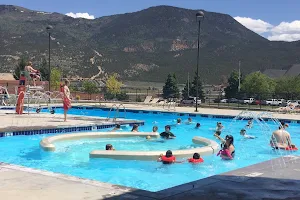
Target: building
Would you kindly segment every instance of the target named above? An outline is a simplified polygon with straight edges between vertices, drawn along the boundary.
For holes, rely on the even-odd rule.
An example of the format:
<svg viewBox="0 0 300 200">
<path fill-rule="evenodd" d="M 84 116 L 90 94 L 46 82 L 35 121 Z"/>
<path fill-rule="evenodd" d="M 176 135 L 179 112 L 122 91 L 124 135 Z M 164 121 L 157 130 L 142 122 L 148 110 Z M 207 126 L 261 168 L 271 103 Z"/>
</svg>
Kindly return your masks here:
<svg viewBox="0 0 300 200">
<path fill-rule="evenodd" d="M 299 76 L 300 74 L 300 64 L 295 64 L 293 65 L 289 68 L 287 70 L 283 69 L 267 69 L 262 73 L 264 74 L 271 78 L 280 78 L 284 76 Z"/>
</svg>

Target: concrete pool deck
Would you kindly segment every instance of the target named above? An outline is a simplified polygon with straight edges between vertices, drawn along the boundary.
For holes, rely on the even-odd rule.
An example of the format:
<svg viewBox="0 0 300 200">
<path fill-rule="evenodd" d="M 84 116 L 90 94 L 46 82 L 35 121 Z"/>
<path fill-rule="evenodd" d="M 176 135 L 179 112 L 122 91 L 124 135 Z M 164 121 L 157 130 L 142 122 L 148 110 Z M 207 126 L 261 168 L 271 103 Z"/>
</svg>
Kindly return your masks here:
<svg viewBox="0 0 300 200">
<path fill-rule="evenodd" d="M 257 200 L 262 199 L 266 200 L 275 199 L 295 200 L 300 199 L 300 156 L 286 156 L 282 158 L 279 158 L 225 173 L 185 184 L 157 192 L 151 192 L 89 180 L 50 172 L 37 170 L 3 163 L 0 163 L 0 195 L 1 199 L 14 200 L 24 199 L 25 200 L 51 200 L 55 199 L 70 200 L 81 200 L 86 199 L 90 200 L 111 199 L 130 200 L 134 199 L 139 200 L 154 200 L 163 199 L 178 200 L 182 199 L 187 200 L 197 200 L 201 199 L 214 200 Z"/>
<path fill-rule="evenodd" d="M 0 118 L 1 116 L 0 125 L 0 132 L 9 132 L 25 130 L 35 130 L 56 128 L 63 127 L 75 127 L 97 125 L 103 125 L 122 124 L 143 123 L 139 120 L 121 119 L 117 119 L 114 122 L 112 119 L 108 120 L 103 117 L 92 117 L 73 115 L 68 115 L 67 122 L 64 122 L 63 115 L 59 114 L 40 113 L 38 114 L 34 113 L 19 115 L 14 114 L 14 111 L 8 110 L 0 110 Z"/>
</svg>

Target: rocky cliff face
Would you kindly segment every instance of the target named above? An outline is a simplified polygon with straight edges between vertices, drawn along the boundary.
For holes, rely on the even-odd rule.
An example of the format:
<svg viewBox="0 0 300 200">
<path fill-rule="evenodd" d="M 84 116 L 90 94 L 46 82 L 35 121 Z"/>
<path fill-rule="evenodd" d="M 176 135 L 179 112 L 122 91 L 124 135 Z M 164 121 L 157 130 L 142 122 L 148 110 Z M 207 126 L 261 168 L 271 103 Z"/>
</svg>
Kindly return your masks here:
<svg viewBox="0 0 300 200">
<path fill-rule="evenodd" d="M 48 54 L 48 34 L 45 29 L 47 25 L 53 26 L 51 37 L 51 64 L 61 67 L 66 74 L 87 77 L 104 76 L 108 73 L 117 72 L 123 79 L 140 80 L 163 81 L 168 73 L 172 72 L 176 73 L 181 82 L 185 81 L 188 72 L 193 73 L 196 67 L 197 45 L 197 25 L 195 17 L 197 11 L 166 6 L 153 7 L 137 12 L 98 18 L 94 20 L 76 19 L 57 13 L 49 13 L 38 11 L 34 11 L 15 6 L 0 5 L 0 69 L 2 73 L 12 70 L 22 56 L 32 60 L 35 65 L 40 65 L 42 61 Z M 200 45 L 200 70 L 203 80 L 210 83 L 218 82 L 222 75 L 226 75 L 237 66 L 238 60 L 242 61 L 243 72 L 247 73 L 255 70 L 269 68 L 281 68 L 288 65 L 299 62 L 300 54 L 300 47 L 299 42 L 288 43 L 282 42 L 271 42 L 247 29 L 236 21 L 229 15 L 210 12 L 205 12 L 205 18 L 202 24 L 201 40 Z"/>
</svg>

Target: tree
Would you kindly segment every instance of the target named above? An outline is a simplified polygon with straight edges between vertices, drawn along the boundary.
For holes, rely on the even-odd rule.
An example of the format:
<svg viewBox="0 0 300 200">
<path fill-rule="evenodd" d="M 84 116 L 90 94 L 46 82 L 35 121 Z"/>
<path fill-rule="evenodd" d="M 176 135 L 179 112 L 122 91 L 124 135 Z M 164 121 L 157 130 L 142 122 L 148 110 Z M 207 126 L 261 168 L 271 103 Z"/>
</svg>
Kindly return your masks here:
<svg viewBox="0 0 300 200">
<path fill-rule="evenodd" d="M 283 77 L 281 78 L 276 80 L 276 83 L 275 92 L 277 95 L 279 97 L 287 99 L 299 98 L 300 88 L 300 77 Z"/>
<path fill-rule="evenodd" d="M 238 94 L 239 90 L 238 92 L 239 80 L 239 75 L 237 71 L 235 70 L 233 71 L 232 71 L 229 78 L 228 79 L 228 85 L 225 89 L 224 92 L 225 90 L 225 97 L 229 99 L 230 98 L 237 98 L 238 96 Z"/>
<path fill-rule="evenodd" d="M 39 67 L 38 70 L 40 71 L 42 80 L 49 81 L 49 67 L 45 58 L 43 58 L 42 63 Z"/>
<path fill-rule="evenodd" d="M 177 81 L 176 76 L 174 73 L 173 75 L 169 74 L 167 78 L 164 86 L 163 87 L 163 96 L 165 99 L 170 98 L 179 98 L 180 94 L 179 96 L 179 89 L 177 85 Z"/>
<path fill-rule="evenodd" d="M 113 73 L 115 74 L 110 75 L 107 80 L 106 83 L 106 93 L 109 93 L 105 95 L 109 96 L 113 96 L 114 99 L 118 93 L 119 95 L 120 91 L 121 88 L 122 84 L 122 83 L 117 80 L 117 74 Z"/>
<path fill-rule="evenodd" d="M 59 68 L 53 67 L 55 68 L 51 68 L 51 76 L 50 85 L 52 90 L 58 90 L 60 86 L 61 74 L 61 72 Z"/>
<path fill-rule="evenodd" d="M 192 83 L 192 86 L 190 92 L 190 96 L 196 97 L 197 92 L 196 87 L 197 89 L 197 75 L 195 72 L 195 76 L 194 79 Z M 202 81 L 201 81 L 199 76 L 198 83 L 198 98 L 200 99 L 204 99 L 204 94 L 202 85 Z"/>
<path fill-rule="evenodd" d="M 246 76 L 241 86 L 241 90 L 244 92 L 249 93 L 247 94 L 252 96 L 257 95 L 261 95 L 262 98 L 267 98 L 275 92 L 275 90 L 276 82 L 272 79 L 265 75 L 260 72 L 255 72 Z"/>
<path fill-rule="evenodd" d="M 187 82 L 189 81 L 187 81 L 183 90 L 182 91 L 182 95 L 184 99 L 188 99 L 189 98 L 189 94 L 191 90 L 191 85 L 193 84 L 189 83 Z"/>
<path fill-rule="evenodd" d="M 120 93 L 116 95 L 116 98 L 120 101 L 122 101 L 129 100 L 129 96 L 125 93 L 127 92 L 120 92 Z"/>
<path fill-rule="evenodd" d="M 91 95 L 99 92 L 99 90 L 97 86 L 94 82 L 90 81 L 84 81 L 83 84 L 83 88 L 84 92 L 88 93 L 90 96 L 91 99 Z"/>
<path fill-rule="evenodd" d="M 23 58 L 21 58 L 21 59 L 16 67 L 15 66 L 13 77 L 14 75 L 15 80 L 19 80 L 21 71 L 24 71 L 25 69 L 26 64 L 27 66 L 27 61 Z"/>
</svg>

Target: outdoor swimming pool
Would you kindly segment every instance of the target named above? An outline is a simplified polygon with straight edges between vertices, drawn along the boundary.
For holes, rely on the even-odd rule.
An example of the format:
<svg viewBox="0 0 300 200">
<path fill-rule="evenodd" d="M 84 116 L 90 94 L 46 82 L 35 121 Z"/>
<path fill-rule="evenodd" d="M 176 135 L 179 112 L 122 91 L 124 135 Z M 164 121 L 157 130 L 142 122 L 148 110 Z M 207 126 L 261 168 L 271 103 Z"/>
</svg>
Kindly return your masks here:
<svg viewBox="0 0 300 200">
<path fill-rule="evenodd" d="M 95 139 L 88 139 L 60 142 L 55 143 L 57 148 L 55 152 L 45 152 L 40 148 L 39 143 L 42 138 L 50 136 L 50 134 L 44 135 L 17 136 L 0 138 L 0 161 L 45 170 L 116 184 L 152 191 L 157 191 L 210 176 L 254 164 L 280 156 L 281 155 L 270 149 L 269 144 L 269 135 L 261 131 L 256 121 L 253 128 L 247 130 L 247 133 L 259 137 L 253 140 L 244 139 L 239 135 L 239 131 L 246 125 L 247 121 L 238 121 L 231 123 L 233 119 L 208 118 L 197 116 L 191 117 L 194 123 L 190 125 L 184 124 L 189 116 L 179 116 L 178 113 L 141 113 L 126 113 L 126 118 L 133 119 L 145 120 L 145 125 L 138 128 L 142 131 L 150 132 L 154 125 L 158 126 L 160 132 L 164 131 L 164 126 L 168 124 L 175 124 L 175 120 L 180 117 L 183 121 L 183 124 L 172 127 L 172 132 L 178 137 L 173 140 L 154 140 L 148 141 L 144 138 L 135 137 L 131 138 Z M 89 159 L 89 152 L 96 149 L 104 149 L 107 143 L 112 144 L 118 150 L 136 150 L 140 151 L 178 149 L 192 148 L 196 147 L 192 142 L 193 136 L 199 136 L 214 140 L 213 133 L 217 122 L 222 122 L 225 128 L 221 136 L 225 137 L 227 133 L 233 134 L 235 141 L 236 155 L 234 160 L 230 161 L 224 161 L 215 155 L 204 157 L 205 163 L 194 165 L 188 163 L 168 165 L 153 161 L 135 161 L 104 159 Z M 107 117 L 108 111 L 97 109 L 70 109 L 70 114 Z M 294 143 L 300 147 L 300 124 L 295 123 L 291 123 L 288 130 L 291 134 Z M 281 152 L 282 155 L 291 154 L 300 155 L 300 151 L 296 152 Z M 202 127 L 198 130 L 194 128 L 196 122 L 200 122 Z M 279 127 L 268 121 L 269 126 L 274 130 Z M 123 127 L 123 131 L 130 131 L 132 127 Z M 56 113 L 62 113 L 62 109 L 56 109 Z"/>
</svg>

